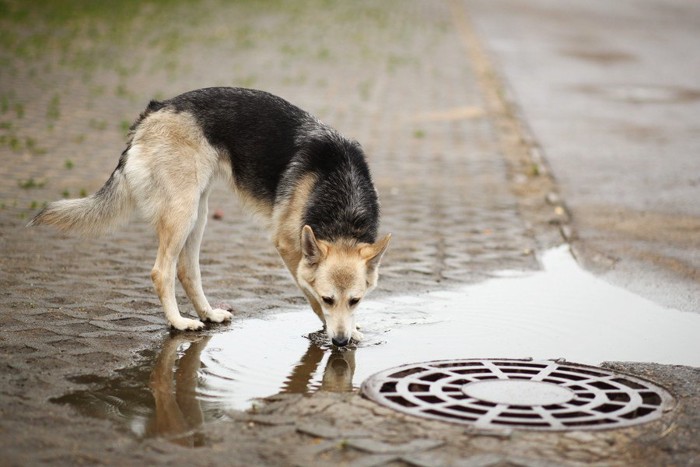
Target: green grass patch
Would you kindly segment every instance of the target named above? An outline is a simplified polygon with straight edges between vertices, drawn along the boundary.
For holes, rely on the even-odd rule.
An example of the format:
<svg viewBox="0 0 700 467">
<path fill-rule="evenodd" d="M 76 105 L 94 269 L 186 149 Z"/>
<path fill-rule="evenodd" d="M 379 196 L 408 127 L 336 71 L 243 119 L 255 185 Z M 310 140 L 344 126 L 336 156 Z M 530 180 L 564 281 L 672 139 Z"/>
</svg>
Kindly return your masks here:
<svg viewBox="0 0 700 467">
<path fill-rule="evenodd" d="M 125 135 L 127 135 L 130 129 L 131 125 L 131 123 L 127 120 L 121 120 L 119 124 L 119 128 L 121 132 Z"/>
<path fill-rule="evenodd" d="M 40 181 L 33 178 L 30 178 L 26 180 L 20 180 L 19 179 L 18 184 L 20 188 L 29 190 L 30 189 L 35 189 L 42 188 L 44 187 L 46 182 L 43 180 Z"/>
<path fill-rule="evenodd" d="M 92 129 L 101 131 L 106 129 L 107 127 L 107 123 L 105 120 L 99 119 L 90 119 L 89 123 L 89 127 Z"/>
<path fill-rule="evenodd" d="M 54 121 L 60 119 L 60 97 L 58 94 L 54 94 L 49 103 L 47 109 L 46 115 L 48 119 Z"/>
</svg>

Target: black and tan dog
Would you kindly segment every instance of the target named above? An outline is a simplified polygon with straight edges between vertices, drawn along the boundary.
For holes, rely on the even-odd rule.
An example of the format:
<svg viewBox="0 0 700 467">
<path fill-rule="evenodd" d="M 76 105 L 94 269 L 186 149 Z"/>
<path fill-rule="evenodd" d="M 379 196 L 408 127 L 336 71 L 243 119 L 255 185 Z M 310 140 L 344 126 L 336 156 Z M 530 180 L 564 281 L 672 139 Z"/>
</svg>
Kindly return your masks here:
<svg viewBox="0 0 700 467">
<path fill-rule="evenodd" d="M 91 234 L 102 234 L 126 219 L 134 206 L 155 226 L 159 240 L 157 258 L 151 275 L 167 319 L 175 329 L 195 330 L 203 328 L 203 321 L 181 317 L 174 290 L 176 274 L 201 320 L 220 322 L 231 319 L 231 312 L 211 307 L 202 290 L 199 262 L 199 250 L 207 218 L 208 198 L 214 179 L 223 178 L 242 199 L 244 205 L 258 213 L 267 223 L 278 251 L 335 345 L 344 346 L 352 339 L 361 340 L 353 318 L 356 305 L 377 283 L 379 263 L 389 243 L 390 234 L 377 241 L 379 214 L 378 199 L 362 149 L 358 143 L 347 139 L 303 110 L 278 97 L 265 92 L 238 88 L 208 88 L 189 92 L 163 102 L 152 101 L 132 126 L 127 145 L 113 174 L 98 192 L 86 198 L 52 202 L 28 224 L 51 224 L 62 230 Z"/>
</svg>

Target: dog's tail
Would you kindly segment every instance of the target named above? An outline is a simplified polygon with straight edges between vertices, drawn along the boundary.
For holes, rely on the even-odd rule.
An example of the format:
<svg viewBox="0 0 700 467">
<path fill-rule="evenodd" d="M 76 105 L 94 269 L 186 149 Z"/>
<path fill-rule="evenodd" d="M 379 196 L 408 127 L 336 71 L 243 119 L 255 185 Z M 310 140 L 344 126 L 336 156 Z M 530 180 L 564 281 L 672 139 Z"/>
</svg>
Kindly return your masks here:
<svg viewBox="0 0 700 467">
<path fill-rule="evenodd" d="M 119 225 L 126 222 L 132 209 L 132 200 L 124 172 L 127 155 L 125 150 L 120 159 L 119 164 L 103 187 L 93 195 L 80 199 L 60 200 L 49 204 L 28 223 L 28 227 L 42 224 L 51 225 L 64 232 L 73 232 L 88 236 L 97 236 L 112 230 Z"/>
</svg>

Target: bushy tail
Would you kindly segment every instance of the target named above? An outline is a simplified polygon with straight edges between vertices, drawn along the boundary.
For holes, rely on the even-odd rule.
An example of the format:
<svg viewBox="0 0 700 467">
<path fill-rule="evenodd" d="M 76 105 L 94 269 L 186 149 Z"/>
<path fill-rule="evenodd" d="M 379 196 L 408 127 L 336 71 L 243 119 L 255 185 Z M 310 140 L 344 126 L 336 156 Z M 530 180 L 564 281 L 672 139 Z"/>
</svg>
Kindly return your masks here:
<svg viewBox="0 0 700 467">
<path fill-rule="evenodd" d="M 122 160 L 103 187 L 96 193 L 88 197 L 79 199 L 61 200 L 49 204 L 29 222 L 28 227 L 42 224 L 51 225 L 65 232 L 73 232 L 88 236 L 97 236 L 112 230 L 120 224 L 128 220 L 132 205 L 131 198 L 123 171 L 124 160 Z"/>
</svg>

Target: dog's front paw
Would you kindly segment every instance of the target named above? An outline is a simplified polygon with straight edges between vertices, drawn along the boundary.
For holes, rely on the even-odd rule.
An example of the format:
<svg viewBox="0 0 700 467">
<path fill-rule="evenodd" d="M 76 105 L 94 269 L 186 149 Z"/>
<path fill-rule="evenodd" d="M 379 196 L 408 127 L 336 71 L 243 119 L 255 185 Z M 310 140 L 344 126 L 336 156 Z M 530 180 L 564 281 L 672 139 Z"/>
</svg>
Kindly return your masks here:
<svg viewBox="0 0 700 467">
<path fill-rule="evenodd" d="M 364 335 L 356 328 L 353 332 L 352 335 L 352 339 L 357 342 L 359 342 L 363 340 L 364 339 Z"/>
<path fill-rule="evenodd" d="M 182 318 L 182 317 L 170 323 L 173 328 L 182 331 L 187 331 L 194 330 L 192 331 L 200 330 L 204 328 L 204 323 L 198 320 L 186 318 Z"/>
<path fill-rule="evenodd" d="M 232 320 L 232 313 L 226 310 L 218 308 L 215 308 L 208 312 L 207 313 L 204 319 L 216 323 L 220 323 L 226 321 Z"/>
</svg>

